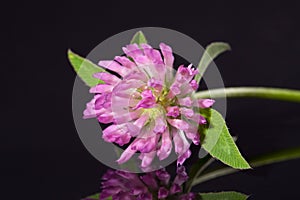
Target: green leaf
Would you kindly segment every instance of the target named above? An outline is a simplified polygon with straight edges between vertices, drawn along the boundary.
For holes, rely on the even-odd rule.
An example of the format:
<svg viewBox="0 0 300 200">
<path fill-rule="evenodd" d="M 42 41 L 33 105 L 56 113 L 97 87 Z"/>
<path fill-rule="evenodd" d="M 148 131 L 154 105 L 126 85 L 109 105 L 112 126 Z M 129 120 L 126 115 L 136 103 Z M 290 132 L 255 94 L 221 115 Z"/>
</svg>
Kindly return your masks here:
<svg viewBox="0 0 300 200">
<path fill-rule="evenodd" d="M 87 197 L 81 200 L 99 200 L 100 198 L 100 193 L 98 193 Z M 109 197 L 105 200 L 112 200 L 112 197 Z"/>
<path fill-rule="evenodd" d="M 135 43 L 139 45 L 142 44 L 147 44 L 147 41 L 145 36 L 142 31 L 138 31 L 133 37 L 130 43 L 133 44 Z"/>
<path fill-rule="evenodd" d="M 200 196 L 202 200 L 245 200 L 249 197 L 246 195 L 241 193 L 235 192 L 219 192 L 217 193 L 200 193 Z"/>
<path fill-rule="evenodd" d="M 81 200 L 99 200 L 100 198 L 100 193 L 99 193 L 86 197 L 83 199 Z"/>
<path fill-rule="evenodd" d="M 229 44 L 222 42 L 213 42 L 207 46 L 202 56 L 198 65 L 198 70 L 199 72 L 200 73 L 195 76 L 195 80 L 199 83 L 202 77 L 210 63 L 214 60 L 217 56 L 226 51 L 231 50 L 231 48 Z"/>
<path fill-rule="evenodd" d="M 202 130 L 202 133 L 204 138 L 202 143 L 202 147 L 212 156 L 217 159 L 230 166 L 237 169 L 247 169 L 251 168 L 247 162 L 243 157 L 239 151 L 232 137 L 229 132 L 225 122 L 221 114 L 215 110 L 211 108 L 211 115 L 208 121 L 209 127 Z"/>
<path fill-rule="evenodd" d="M 278 151 L 259 156 L 250 160 L 249 162 L 252 167 L 258 167 L 270 164 L 272 164 L 289 160 L 298 159 L 300 158 L 300 147 L 296 147 L 298 148 L 292 148 Z M 224 167 L 220 169 L 216 169 L 206 173 L 194 180 L 192 184 L 192 186 L 196 185 L 215 178 L 235 173 L 240 171 L 229 167 L 228 167 Z"/>
<path fill-rule="evenodd" d="M 85 84 L 91 87 L 96 85 L 99 84 L 104 83 L 104 82 L 100 80 L 93 77 L 93 73 L 94 74 L 98 72 L 105 72 L 105 70 L 88 60 L 76 54 L 69 49 L 68 52 L 68 58 L 70 62 L 78 76 L 82 79 Z"/>
</svg>

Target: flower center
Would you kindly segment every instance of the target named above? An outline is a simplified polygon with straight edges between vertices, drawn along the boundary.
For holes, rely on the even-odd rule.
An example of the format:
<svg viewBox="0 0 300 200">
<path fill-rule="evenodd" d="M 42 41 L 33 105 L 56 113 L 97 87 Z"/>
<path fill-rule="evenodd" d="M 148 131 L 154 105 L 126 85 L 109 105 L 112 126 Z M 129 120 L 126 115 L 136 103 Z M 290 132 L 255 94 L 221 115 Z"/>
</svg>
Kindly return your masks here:
<svg viewBox="0 0 300 200">
<path fill-rule="evenodd" d="M 156 99 L 157 99 L 157 104 L 160 104 L 162 107 L 167 108 L 169 106 L 175 105 L 177 103 L 176 101 L 176 97 L 170 98 L 168 97 L 169 91 L 170 90 L 168 90 L 165 88 L 164 88 L 161 93 Z"/>
</svg>

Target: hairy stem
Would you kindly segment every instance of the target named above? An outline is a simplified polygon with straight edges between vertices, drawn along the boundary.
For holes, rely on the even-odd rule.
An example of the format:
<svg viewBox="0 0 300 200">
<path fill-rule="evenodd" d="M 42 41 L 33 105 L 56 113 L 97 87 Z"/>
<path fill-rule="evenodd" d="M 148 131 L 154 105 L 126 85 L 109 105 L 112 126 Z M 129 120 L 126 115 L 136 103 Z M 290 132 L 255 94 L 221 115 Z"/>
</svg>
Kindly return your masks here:
<svg viewBox="0 0 300 200">
<path fill-rule="evenodd" d="M 214 89 L 198 92 L 195 95 L 196 98 L 226 98 L 224 97 L 233 98 L 244 98 L 242 97 L 258 98 L 271 99 L 278 100 L 295 102 L 299 102 L 300 104 L 300 90 L 286 89 L 279 88 L 257 87 L 230 87 L 228 88 L 224 88 Z"/>
<path fill-rule="evenodd" d="M 186 189 L 187 193 L 191 191 L 193 182 L 194 182 L 197 177 L 212 163 L 215 159 L 211 157 L 198 169 L 196 173 L 188 183 L 187 187 Z"/>
<path fill-rule="evenodd" d="M 292 148 L 278 151 L 259 156 L 255 158 L 250 160 L 250 164 L 253 168 L 265 165 L 281 162 L 289 160 L 298 159 L 300 158 L 300 147 L 295 147 L 297 148 Z M 194 180 L 191 185 L 192 187 L 196 185 L 207 181 L 218 177 L 227 175 L 241 171 L 236 169 L 228 167 L 224 167 L 219 169 L 208 172 L 194 179 Z"/>
</svg>

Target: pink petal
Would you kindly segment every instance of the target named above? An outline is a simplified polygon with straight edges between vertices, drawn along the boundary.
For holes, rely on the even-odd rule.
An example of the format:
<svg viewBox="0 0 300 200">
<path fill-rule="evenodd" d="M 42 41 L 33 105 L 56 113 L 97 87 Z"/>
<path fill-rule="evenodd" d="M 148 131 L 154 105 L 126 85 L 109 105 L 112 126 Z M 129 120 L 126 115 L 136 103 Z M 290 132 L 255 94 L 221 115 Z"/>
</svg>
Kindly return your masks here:
<svg viewBox="0 0 300 200">
<path fill-rule="evenodd" d="M 163 64 L 163 62 L 160 52 L 157 50 L 152 48 L 150 45 L 146 44 L 141 44 L 141 46 L 143 49 L 145 55 L 154 63 L 159 64 Z"/>
<path fill-rule="evenodd" d="M 136 93 L 136 89 L 141 87 L 146 84 L 142 81 L 131 79 L 133 80 L 124 80 L 122 81 L 113 88 L 112 92 L 114 99 L 113 97 L 113 102 L 115 105 L 119 104 L 118 101 L 120 101 L 115 99 L 121 97 L 124 98 L 123 101 L 123 102 L 127 104 L 127 108 L 128 107 L 130 99 L 133 99 L 133 94 Z M 125 104 L 124 105 L 125 107 Z"/>
<path fill-rule="evenodd" d="M 95 107 L 96 109 L 105 108 L 109 108 L 111 103 L 111 92 L 107 93 L 103 93 L 100 95 L 99 96 L 95 102 Z"/>
<path fill-rule="evenodd" d="M 127 124 L 128 131 L 132 137 L 136 137 L 139 133 L 140 135 L 140 130 L 142 129 L 132 123 L 127 123 L 126 126 Z"/>
<path fill-rule="evenodd" d="M 136 61 L 137 58 L 143 56 L 144 56 L 143 52 L 139 47 L 137 44 L 129 44 L 131 45 L 127 45 L 127 46 L 122 48 L 124 52 L 127 56 L 131 57 Z"/>
<path fill-rule="evenodd" d="M 120 145 L 122 146 L 122 145 L 126 144 L 130 141 L 131 137 L 125 129 L 126 127 L 123 125 L 112 125 L 108 127 L 103 131 L 103 136 L 102 134 L 103 139 L 107 142 L 115 142 Z"/>
<path fill-rule="evenodd" d="M 199 70 L 194 68 L 193 69 L 192 64 L 191 64 L 187 67 L 189 71 L 189 75 L 194 76 L 200 72 L 197 71 Z"/>
<path fill-rule="evenodd" d="M 163 86 L 163 82 L 161 80 L 157 80 L 153 78 L 151 78 L 148 82 L 148 86 L 153 88 L 160 92 L 162 90 Z"/>
<path fill-rule="evenodd" d="M 178 155 L 180 157 L 182 155 L 189 149 L 190 145 L 187 140 L 183 132 L 184 131 L 181 131 L 177 129 L 172 129 L 173 140 L 174 142 L 175 147 L 175 151 Z"/>
<path fill-rule="evenodd" d="M 151 90 L 147 89 L 148 90 L 144 90 L 141 94 L 142 97 L 145 98 L 149 98 L 147 97 L 151 98 L 154 98 L 153 94 Z"/>
<path fill-rule="evenodd" d="M 132 123 L 127 123 L 127 126 L 128 130 L 132 137 L 133 137 L 137 136 L 140 132 L 140 131 L 147 121 L 148 121 L 149 117 L 147 114 L 144 114 L 141 116 L 136 120 Z"/>
<path fill-rule="evenodd" d="M 95 109 L 91 107 L 88 107 L 84 110 L 83 115 L 83 119 L 95 118 L 96 117 L 100 114 L 103 113 L 104 109 L 96 110 Z"/>
<path fill-rule="evenodd" d="M 199 119 L 200 117 L 199 124 L 206 124 L 207 122 L 205 118 L 201 115 L 200 114 Z"/>
<path fill-rule="evenodd" d="M 167 128 L 167 124 L 165 120 L 161 117 L 158 117 L 155 122 L 155 126 L 154 127 L 153 132 L 157 134 L 165 132 L 166 128 Z"/>
<path fill-rule="evenodd" d="M 153 173 L 147 173 L 139 178 L 141 178 L 141 179 L 145 184 L 147 186 L 152 190 L 156 190 L 158 189 L 158 185 L 156 179 L 156 178 Z M 142 157 L 146 156 L 145 155 L 144 153 Z"/>
<path fill-rule="evenodd" d="M 144 108 L 150 108 L 154 106 L 155 106 L 156 102 L 156 98 L 153 95 L 151 90 L 145 90 L 141 93 L 142 99 L 133 109 Z"/>
<path fill-rule="evenodd" d="M 155 102 L 156 101 L 151 98 L 145 98 L 141 100 L 133 109 L 144 108 L 150 108 L 154 107 L 155 103 Z"/>
<path fill-rule="evenodd" d="M 120 80 L 117 76 L 104 72 L 98 72 L 100 73 L 96 73 L 92 76 L 98 79 L 102 80 L 107 84 L 112 85 L 116 85 Z"/>
<path fill-rule="evenodd" d="M 125 56 L 117 56 L 116 55 L 115 60 L 120 63 L 124 66 L 130 69 L 134 69 L 136 68 L 136 64 L 129 59 Z"/>
<path fill-rule="evenodd" d="M 181 186 L 180 186 L 177 184 L 173 184 L 170 189 L 170 193 L 171 195 L 174 194 L 181 192 L 182 190 Z"/>
<path fill-rule="evenodd" d="M 136 119 L 138 118 L 141 112 L 139 111 L 141 110 L 137 110 L 130 112 L 131 111 L 120 112 L 116 112 L 114 116 L 114 123 L 119 124 L 125 123 Z"/>
<path fill-rule="evenodd" d="M 189 97 L 184 97 L 186 98 L 182 98 L 178 99 L 179 104 L 183 106 L 190 107 L 192 106 L 193 102 L 191 98 Z"/>
<path fill-rule="evenodd" d="M 162 168 L 162 169 L 157 170 L 155 173 L 157 177 L 164 185 L 168 185 L 170 180 L 171 176 L 165 169 L 166 168 Z"/>
<path fill-rule="evenodd" d="M 160 160 L 164 160 L 165 159 L 170 155 L 172 148 L 172 141 L 170 137 L 169 131 L 168 127 L 162 135 L 162 141 L 160 149 L 157 152 L 157 156 L 158 156 Z"/>
<path fill-rule="evenodd" d="M 211 99 L 199 99 L 198 102 L 198 106 L 201 108 L 208 108 L 212 106 L 215 102 L 215 100 Z"/>
<path fill-rule="evenodd" d="M 97 118 L 99 122 L 106 124 L 109 123 L 113 122 L 114 117 L 113 114 L 114 113 L 109 112 L 111 113 L 104 113 L 98 116 L 98 118 Z"/>
<path fill-rule="evenodd" d="M 115 61 L 111 60 L 102 60 L 104 61 L 99 61 L 99 63 L 98 64 L 103 67 L 108 69 L 117 73 L 121 76 L 123 77 L 128 74 L 131 70 L 125 67 L 120 65 L 120 64 Z"/>
<path fill-rule="evenodd" d="M 134 71 L 132 71 L 132 72 L 125 76 L 124 79 L 128 80 L 132 80 L 132 79 L 136 81 L 143 82 L 143 85 L 146 81 L 147 83 L 148 78 L 146 76 L 144 72 Z"/>
<path fill-rule="evenodd" d="M 135 56 L 134 60 L 138 67 L 139 68 L 143 68 L 148 70 L 145 70 L 149 72 L 149 70 L 151 70 L 148 66 L 152 64 L 151 60 L 146 56 L 144 55 L 135 55 Z"/>
<path fill-rule="evenodd" d="M 169 193 L 169 189 L 168 191 L 165 187 L 160 187 L 158 193 L 158 197 L 159 199 L 163 199 L 167 197 Z"/>
<path fill-rule="evenodd" d="M 95 107 L 97 106 L 95 105 L 97 100 L 103 96 L 99 94 L 98 94 L 96 95 L 95 95 L 93 99 L 89 102 L 86 104 L 86 108 L 83 113 L 84 116 L 82 117 L 85 119 L 89 118 L 93 118 L 97 116 L 101 113 L 103 113 L 103 109 Z"/>
<path fill-rule="evenodd" d="M 176 82 L 183 84 L 184 83 L 189 83 L 195 75 L 196 73 L 197 75 L 198 71 L 197 69 L 193 69 L 191 64 L 187 67 L 182 66 L 184 65 L 179 66 L 178 70 L 175 77 Z"/>
<path fill-rule="evenodd" d="M 137 138 L 132 142 L 131 147 L 132 150 L 139 151 L 143 153 L 148 153 L 152 151 L 156 148 L 157 144 L 157 137 L 155 136 L 143 136 L 143 138 Z"/>
<path fill-rule="evenodd" d="M 130 45 L 125 45 L 127 46 L 122 48 L 125 54 L 135 51 L 139 51 L 142 55 L 144 53 L 142 51 L 137 44 L 128 44 Z"/>
<path fill-rule="evenodd" d="M 187 181 L 189 177 L 188 174 L 187 174 L 184 166 L 178 166 L 177 169 L 177 174 L 173 182 L 173 183 L 177 184 L 181 186 L 183 183 Z"/>
<path fill-rule="evenodd" d="M 92 93 L 100 93 L 111 92 L 114 86 L 112 85 L 103 84 L 99 84 L 95 86 L 90 88 L 89 92 Z"/>
<path fill-rule="evenodd" d="M 190 86 L 192 85 L 186 83 L 182 84 L 182 85 L 180 89 L 181 90 L 180 93 L 180 97 L 186 96 L 190 96 L 190 94 L 191 94 L 196 91 Z"/>
<path fill-rule="evenodd" d="M 199 145 L 200 143 L 200 134 L 198 132 L 198 124 L 190 123 L 189 129 L 188 129 L 184 131 L 186 136 L 187 136 L 188 139 L 192 140 L 192 141 L 195 145 Z"/>
<path fill-rule="evenodd" d="M 186 82 L 186 81 L 189 77 L 190 76 L 189 73 L 188 69 L 185 67 L 183 66 L 185 65 L 183 65 L 179 66 L 179 67 L 176 74 L 176 81 L 178 81 L 180 83 Z"/>
<path fill-rule="evenodd" d="M 124 146 L 122 145 L 129 143 L 131 138 L 130 134 L 128 133 L 126 133 L 121 136 L 115 139 L 117 140 L 113 141 L 121 146 Z"/>
<path fill-rule="evenodd" d="M 165 115 L 170 116 L 171 116 L 175 118 L 179 116 L 180 115 L 180 111 L 178 106 L 170 106 L 168 107 L 167 108 L 167 114 Z"/>
<path fill-rule="evenodd" d="M 141 167 L 144 168 L 149 167 L 151 164 L 156 154 L 156 152 L 154 151 L 148 153 L 144 153 L 144 155 L 142 159 Z"/>
<path fill-rule="evenodd" d="M 189 83 L 192 88 L 196 91 L 197 90 L 199 85 L 197 84 L 196 80 L 193 80 Z"/>
<path fill-rule="evenodd" d="M 181 109 L 180 107 L 180 113 L 187 117 L 188 118 L 189 118 L 193 117 L 194 113 L 195 112 L 191 109 L 186 108 L 182 107 Z"/>
<path fill-rule="evenodd" d="M 195 113 L 192 118 L 189 118 L 199 124 L 206 124 L 207 122 L 205 118 L 201 115 L 197 113 Z"/>
<path fill-rule="evenodd" d="M 123 81 L 121 82 L 113 88 L 112 92 L 113 94 L 113 96 L 117 96 L 126 98 L 128 103 L 129 99 L 133 93 L 136 89 L 137 88 L 141 87 L 144 83 L 133 80 L 130 81 Z"/>
<path fill-rule="evenodd" d="M 170 92 L 172 92 L 173 96 L 176 96 L 180 94 L 181 92 L 180 85 L 176 84 L 172 84 L 170 88 Z"/>
<path fill-rule="evenodd" d="M 143 114 L 140 118 L 135 121 L 134 124 L 135 125 L 140 128 L 142 128 L 148 120 L 149 119 L 149 115 L 145 114 Z"/>
<path fill-rule="evenodd" d="M 180 130 L 187 130 L 189 128 L 189 124 L 185 121 L 180 119 L 167 119 L 170 124 L 174 127 Z"/>
<path fill-rule="evenodd" d="M 187 130 L 189 131 L 185 131 L 185 133 L 188 139 L 192 140 L 192 141 L 195 145 L 199 145 L 200 143 L 200 136 L 197 132 L 196 130 L 195 132 L 193 131 Z"/>
<path fill-rule="evenodd" d="M 174 58 L 173 54 L 172 49 L 171 47 L 163 43 L 159 43 L 161 44 L 159 45 L 164 58 L 164 61 L 165 65 L 166 65 L 170 67 L 172 67 L 173 66 Z"/>
<path fill-rule="evenodd" d="M 186 159 L 190 157 L 191 153 L 190 149 L 189 151 L 188 149 L 185 153 L 179 156 L 177 162 L 177 166 L 182 165 L 184 163 Z"/>
<path fill-rule="evenodd" d="M 129 145 L 126 150 L 122 153 L 120 157 L 117 161 L 118 164 L 122 164 L 126 162 L 134 155 L 136 151 L 131 149 L 131 145 Z"/>
<path fill-rule="evenodd" d="M 109 126 L 105 129 L 103 131 L 103 135 L 119 134 L 117 135 L 119 135 L 125 132 L 123 128 L 125 127 L 122 125 L 111 125 Z"/>
</svg>

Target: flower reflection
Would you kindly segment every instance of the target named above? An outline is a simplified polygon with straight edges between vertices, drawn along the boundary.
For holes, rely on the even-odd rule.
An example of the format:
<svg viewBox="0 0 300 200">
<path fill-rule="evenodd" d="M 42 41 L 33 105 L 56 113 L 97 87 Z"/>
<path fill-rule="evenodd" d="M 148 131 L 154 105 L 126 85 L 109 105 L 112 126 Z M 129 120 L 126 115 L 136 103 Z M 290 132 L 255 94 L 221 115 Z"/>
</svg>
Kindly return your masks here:
<svg viewBox="0 0 300 200">
<path fill-rule="evenodd" d="M 192 193 L 183 193 L 182 185 L 188 180 L 188 176 L 183 166 L 177 167 L 177 173 L 175 178 L 171 182 L 171 175 L 164 169 L 162 169 L 142 175 L 116 170 L 117 171 L 109 170 L 107 171 L 102 178 L 102 182 L 101 186 L 102 190 L 100 197 L 100 200 L 106 199 L 111 196 L 113 200 L 152 200 L 156 199 L 175 200 L 192 200 L 196 199 L 196 194 Z"/>
</svg>

